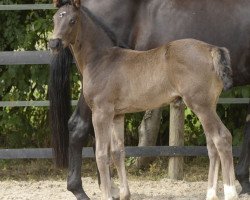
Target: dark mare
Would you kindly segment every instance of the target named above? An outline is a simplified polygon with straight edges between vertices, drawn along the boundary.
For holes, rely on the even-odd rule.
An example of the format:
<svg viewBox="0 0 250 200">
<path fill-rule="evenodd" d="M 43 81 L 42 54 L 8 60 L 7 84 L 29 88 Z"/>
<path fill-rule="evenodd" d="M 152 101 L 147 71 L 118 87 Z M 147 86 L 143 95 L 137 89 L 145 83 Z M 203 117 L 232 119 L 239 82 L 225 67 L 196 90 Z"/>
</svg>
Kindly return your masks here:
<svg viewBox="0 0 250 200">
<path fill-rule="evenodd" d="M 107 33 L 113 40 L 117 46 L 126 46 L 133 49 L 144 50 L 153 48 L 173 40 L 190 37 L 198 39 L 214 44 L 227 47 L 231 53 L 233 72 L 234 70 L 234 86 L 237 86 L 250 84 L 250 69 L 249 65 L 250 61 L 249 47 L 250 27 L 250 2 L 246 0 L 235 1 L 231 0 L 187 0 L 183 1 L 179 0 L 156 0 L 152 1 L 146 0 L 131 0 L 121 1 L 107 0 L 103 1 L 93 0 L 84 0 L 83 5 L 89 9 L 95 19 L 105 28 Z M 79 103 L 69 122 L 69 135 L 68 134 L 67 121 L 70 113 L 68 89 L 69 87 L 65 81 L 68 78 L 69 66 L 65 65 L 69 55 L 67 52 L 61 51 L 59 55 L 55 55 L 53 60 L 52 67 L 50 90 L 50 96 L 52 108 L 52 115 L 55 151 L 56 153 L 58 164 L 67 165 L 67 159 L 68 135 L 69 137 L 69 166 L 68 189 L 74 193 L 80 199 L 88 199 L 82 188 L 80 169 L 81 169 L 81 152 L 84 142 L 88 138 L 88 134 L 93 133 L 90 109 L 83 103 Z M 237 177 L 241 184 L 243 193 L 250 191 L 249 174 L 250 150 L 250 110 L 249 108 L 242 151 L 236 172 Z M 58 2 L 59 7 L 62 2 Z M 60 91 L 64 93 L 60 96 Z M 65 96 L 66 100 L 62 101 Z M 63 89 L 59 90 L 63 85 Z"/>
</svg>

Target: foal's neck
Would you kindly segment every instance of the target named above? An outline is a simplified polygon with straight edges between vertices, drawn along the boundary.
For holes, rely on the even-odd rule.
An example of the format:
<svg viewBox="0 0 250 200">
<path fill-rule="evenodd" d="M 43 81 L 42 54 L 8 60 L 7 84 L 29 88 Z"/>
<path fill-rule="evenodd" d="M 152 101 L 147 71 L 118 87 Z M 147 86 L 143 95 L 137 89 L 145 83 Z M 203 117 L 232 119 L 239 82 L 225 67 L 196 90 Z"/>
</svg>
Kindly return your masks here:
<svg viewBox="0 0 250 200">
<path fill-rule="evenodd" d="M 80 20 L 77 32 L 75 43 L 71 46 L 77 63 L 80 71 L 82 73 L 86 65 L 87 65 L 94 62 L 102 56 L 107 50 L 108 49 L 114 46 L 114 45 L 112 41 L 108 36 L 106 32 L 97 24 L 96 24 L 86 12 L 81 10 L 80 13 Z"/>
</svg>

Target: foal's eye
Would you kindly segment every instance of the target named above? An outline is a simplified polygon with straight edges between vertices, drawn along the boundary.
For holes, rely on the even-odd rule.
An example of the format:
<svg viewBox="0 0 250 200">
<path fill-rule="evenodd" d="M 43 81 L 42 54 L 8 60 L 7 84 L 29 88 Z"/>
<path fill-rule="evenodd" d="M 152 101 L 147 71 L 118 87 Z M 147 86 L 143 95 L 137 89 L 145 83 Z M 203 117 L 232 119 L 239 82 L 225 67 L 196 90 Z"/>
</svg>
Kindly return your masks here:
<svg viewBox="0 0 250 200">
<path fill-rule="evenodd" d="M 71 19 L 70 22 L 70 24 L 73 24 L 71 25 L 75 24 L 76 20 L 75 19 Z"/>
</svg>

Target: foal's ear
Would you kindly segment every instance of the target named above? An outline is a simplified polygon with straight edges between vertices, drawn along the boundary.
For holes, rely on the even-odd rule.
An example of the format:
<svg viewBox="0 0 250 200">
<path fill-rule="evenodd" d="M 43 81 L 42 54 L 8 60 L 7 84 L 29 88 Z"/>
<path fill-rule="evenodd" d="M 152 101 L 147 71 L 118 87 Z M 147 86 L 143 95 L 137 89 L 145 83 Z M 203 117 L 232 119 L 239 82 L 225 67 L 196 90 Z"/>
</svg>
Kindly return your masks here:
<svg viewBox="0 0 250 200">
<path fill-rule="evenodd" d="M 71 0 L 53 0 L 53 3 L 55 7 L 59 8 L 64 5 L 69 4 L 72 2 L 70 1 L 74 2 Z"/>
<path fill-rule="evenodd" d="M 53 0 L 53 3 L 55 7 L 59 7 L 60 5 L 60 0 Z"/>
<path fill-rule="evenodd" d="M 81 0 L 71 0 L 72 4 L 73 5 L 77 8 L 80 8 L 81 4 Z"/>
</svg>

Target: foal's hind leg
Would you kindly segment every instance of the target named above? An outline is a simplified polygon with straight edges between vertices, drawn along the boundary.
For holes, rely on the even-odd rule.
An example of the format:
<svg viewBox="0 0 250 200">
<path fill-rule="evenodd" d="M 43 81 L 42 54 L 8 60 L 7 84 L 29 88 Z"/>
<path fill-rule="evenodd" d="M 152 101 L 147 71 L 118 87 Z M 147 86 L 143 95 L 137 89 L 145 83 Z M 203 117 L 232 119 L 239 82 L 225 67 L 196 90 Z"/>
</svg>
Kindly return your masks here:
<svg viewBox="0 0 250 200">
<path fill-rule="evenodd" d="M 197 107 L 197 105 L 196 104 L 196 109 L 193 111 L 196 113 L 202 124 L 205 132 L 212 140 L 214 144 L 215 145 L 210 147 L 215 148 L 216 148 L 220 157 L 222 167 L 222 171 L 224 184 L 224 188 L 225 200 L 234 200 L 238 199 L 238 198 L 234 182 L 235 180 L 233 161 L 232 150 L 232 137 L 229 131 L 228 130 L 221 121 L 217 114 L 216 113 L 215 108 L 208 106 L 210 107 Z M 211 153 L 211 149 L 207 149 L 210 151 Z M 211 166 L 209 167 L 213 167 L 215 166 Z"/>
<path fill-rule="evenodd" d="M 115 116 L 113 129 L 111 137 L 111 153 L 113 160 L 114 163 L 117 169 L 119 178 L 120 180 L 120 200 L 126 200 L 130 199 L 130 193 L 127 180 L 125 166 L 125 157 L 124 138 L 124 115 L 120 116 Z"/>
<path fill-rule="evenodd" d="M 250 194 L 250 188 L 249 175 L 250 157 L 250 105 L 249 103 L 248 110 L 248 115 L 247 115 L 245 131 L 244 136 L 241 153 L 240 155 L 239 162 L 236 168 L 236 176 L 242 187 L 242 189 L 241 193 L 246 193 Z"/>
<path fill-rule="evenodd" d="M 208 153 L 210 163 L 209 165 L 208 184 L 207 196 L 206 199 L 209 200 L 217 200 L 218 198 L 216 193 L 217 189 L 218 174 L 220 165 L 220 158 L 217 150 L 214 144 L 210 135 L 206 134 L 206 138 Z"/>
<path fill-rule="evenodd" d="M 82 187 L 81 175 L 82 157 L 82 150 L 83 146 L 87 143 L 88 139 L 88 137 L 90 134 L 94 135 L 91 116 L 91 112 L 89 108 L 85 102 L 82 95 L 81 94 L 77 107 L 75 111 L 71 117 L 68 124 L 69 130 L 70 135 L 68 136 L 70 137 L 69 142 L 69 169 L 67 185 L 68 190 L 72 192 L 76 197 L 79 200 L 85 200 L 89 199 Z"/>
</svg>

